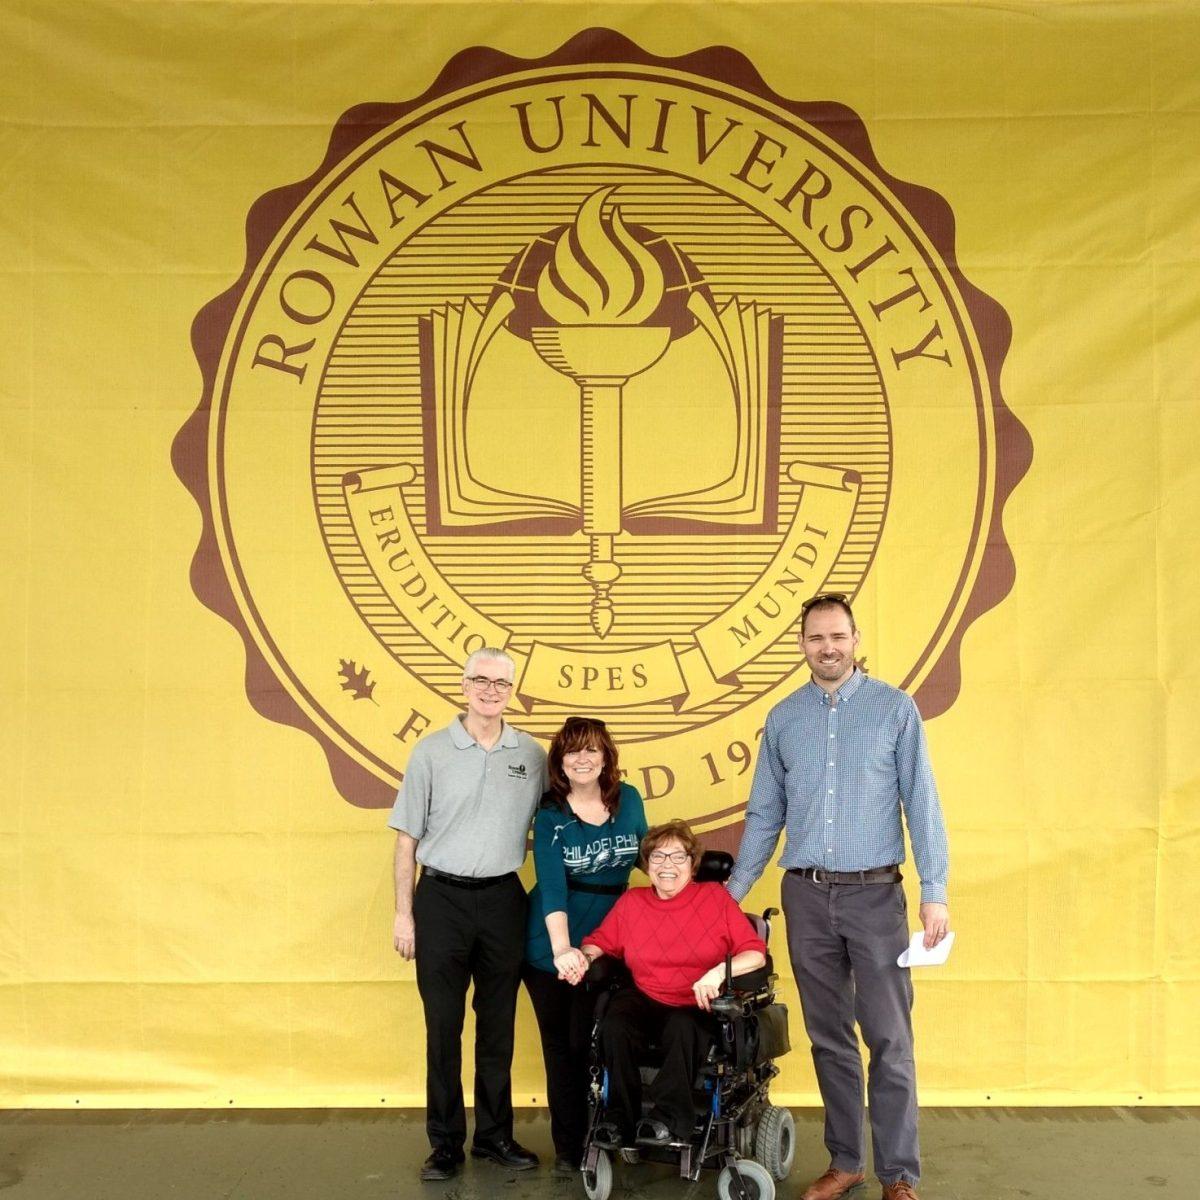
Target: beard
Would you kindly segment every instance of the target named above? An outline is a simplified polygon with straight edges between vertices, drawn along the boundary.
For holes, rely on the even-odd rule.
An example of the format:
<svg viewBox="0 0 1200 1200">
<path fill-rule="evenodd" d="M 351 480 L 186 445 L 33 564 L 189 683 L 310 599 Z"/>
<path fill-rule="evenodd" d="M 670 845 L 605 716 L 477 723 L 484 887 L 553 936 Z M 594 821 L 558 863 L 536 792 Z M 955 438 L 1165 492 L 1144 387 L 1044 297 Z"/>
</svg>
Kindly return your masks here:
<svg viewBox="0 0 1200 1200">
<path fill-rule="evenodd" d="M 819 659 L 815 661 L 809 659 L 809 665 L 813 674 L 819 678 L 828 681 L 837 679 L 848 672 L 853 665 L 853 658 L 848 655 L 843 655 L 830 662 L 825 662 Z"/>
</svg>

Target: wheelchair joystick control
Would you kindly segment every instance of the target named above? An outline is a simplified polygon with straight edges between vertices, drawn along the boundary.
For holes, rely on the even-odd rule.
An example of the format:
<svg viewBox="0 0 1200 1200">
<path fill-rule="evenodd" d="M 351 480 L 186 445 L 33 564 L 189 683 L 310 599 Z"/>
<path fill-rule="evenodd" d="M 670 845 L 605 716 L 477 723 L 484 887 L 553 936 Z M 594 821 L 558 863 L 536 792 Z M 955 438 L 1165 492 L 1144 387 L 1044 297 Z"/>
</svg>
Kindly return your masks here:
<svg viewBox="0 0 1200 1200">
<path fill-rule="evenodd" d="M 742 1004 L 734 994 L 724 994 L 712 1000 L 711 1011 L 720 1017 L 733 1018 L 742 1014 Z"/>
</svg>

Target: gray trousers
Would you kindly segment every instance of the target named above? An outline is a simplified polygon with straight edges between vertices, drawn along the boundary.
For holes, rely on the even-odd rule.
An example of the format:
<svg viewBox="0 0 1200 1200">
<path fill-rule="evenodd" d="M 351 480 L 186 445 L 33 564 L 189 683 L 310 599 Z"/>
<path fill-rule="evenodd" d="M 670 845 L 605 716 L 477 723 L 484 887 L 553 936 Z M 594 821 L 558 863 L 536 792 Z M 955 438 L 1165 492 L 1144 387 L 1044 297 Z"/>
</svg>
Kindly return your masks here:
<svg viewBox="0 0 1200 1200">
<path fill-rule="evenodd" d="M 789 950 L 826 1115 L 824 1137 L 834 1168 L 852 1173 L 864 1170 L 866 1158 L 863 1131 L 863 1069 L 855 1022 L 870 1053 L 867 1088 L 875 1173 L 884 1184 L 905 1180 L 915 1186 L 920 1174 L 915 1073 L 911 1011 L 913 994 L 909 970 L 896 966 L 896 959 L 909 943 L 906 901 L 900 884 L 820 884 L 786 873 L 782 885 L 782 906 L 786 919 Z"/>
</svg>

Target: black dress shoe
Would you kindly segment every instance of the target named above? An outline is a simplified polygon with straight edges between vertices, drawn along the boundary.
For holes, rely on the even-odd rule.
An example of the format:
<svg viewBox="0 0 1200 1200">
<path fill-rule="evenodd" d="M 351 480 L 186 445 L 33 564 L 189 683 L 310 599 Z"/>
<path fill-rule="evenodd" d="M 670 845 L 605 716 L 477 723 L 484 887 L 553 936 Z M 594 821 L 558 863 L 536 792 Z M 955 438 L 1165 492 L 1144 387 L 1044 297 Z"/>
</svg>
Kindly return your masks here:
<svg viewBox="0 0 1200 1200">
<path fill-rule="evenodd" d="M 555 1157 L 552 1173 L 556 1176 L 566 1178 L 575 1176 L 580 1171 L 580 1161 L 578 1156 L 558 1153 Z"/>
<path fill-rule="evenodd" d="M 662 1121 L 652 1118 L 645 1118 L 638 1123 L 636 1140 L 638 1144 L 663 1147 L 670 1144 L 673 1139 L 671 1131 Z"/>
<path fill-rule="evenodd" d="M 462 1151 L 444 1147 L 433 1149 L 420 1170 L 421 1181 L 441 1181 L 454 1177 L 465 1157 Z"/>
<path fill-rule="evenodd" d="M 537 1155 L 521 1146 L 513 1140 L 505 1138 L 495 1138 L 482 1141 L 477 1140 L 472 1143 L 471 1153 L 473 1157 L 485 1158 L 512 1170 L 528 1170 L 536 1167 L 539 1161 Z"/>
<path fill-rule="evenodd" d="M 620 1130 L 615 1123 L 608 1121 L 597 1123 L 593 1131 L 592 1140 L 597 1147 L 607 1150 L 617 1150 L 626 1143 Z"/>
</svg>

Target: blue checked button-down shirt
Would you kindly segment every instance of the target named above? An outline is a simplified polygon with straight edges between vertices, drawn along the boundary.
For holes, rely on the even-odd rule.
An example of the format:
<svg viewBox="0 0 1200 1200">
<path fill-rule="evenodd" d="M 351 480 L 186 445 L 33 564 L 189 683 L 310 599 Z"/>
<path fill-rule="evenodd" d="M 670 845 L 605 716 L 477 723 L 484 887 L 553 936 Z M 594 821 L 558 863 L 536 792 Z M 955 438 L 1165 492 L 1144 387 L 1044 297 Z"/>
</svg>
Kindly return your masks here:
<svg viewBox="0 0 1200 1200">
<path fill-rule="evenodd" d="M 760 875 L 775 848 L 781 831 L 786 830 L 786 845 L 780 864 L 784 869 L 814 867 L 843 873 L 898 864 L 906 860 L 901 810 L 906 818 L 921 886 L 921 902 L 947 902 L 948 844 L 921 718 L 912 699 L 902 691 L 856 671 L 833 697 L 811 681 L 774 707 L 768 715 L 757 760 L 740 850 L 728 887 L 735 899 L 741 899 Z"/>
</svg>

